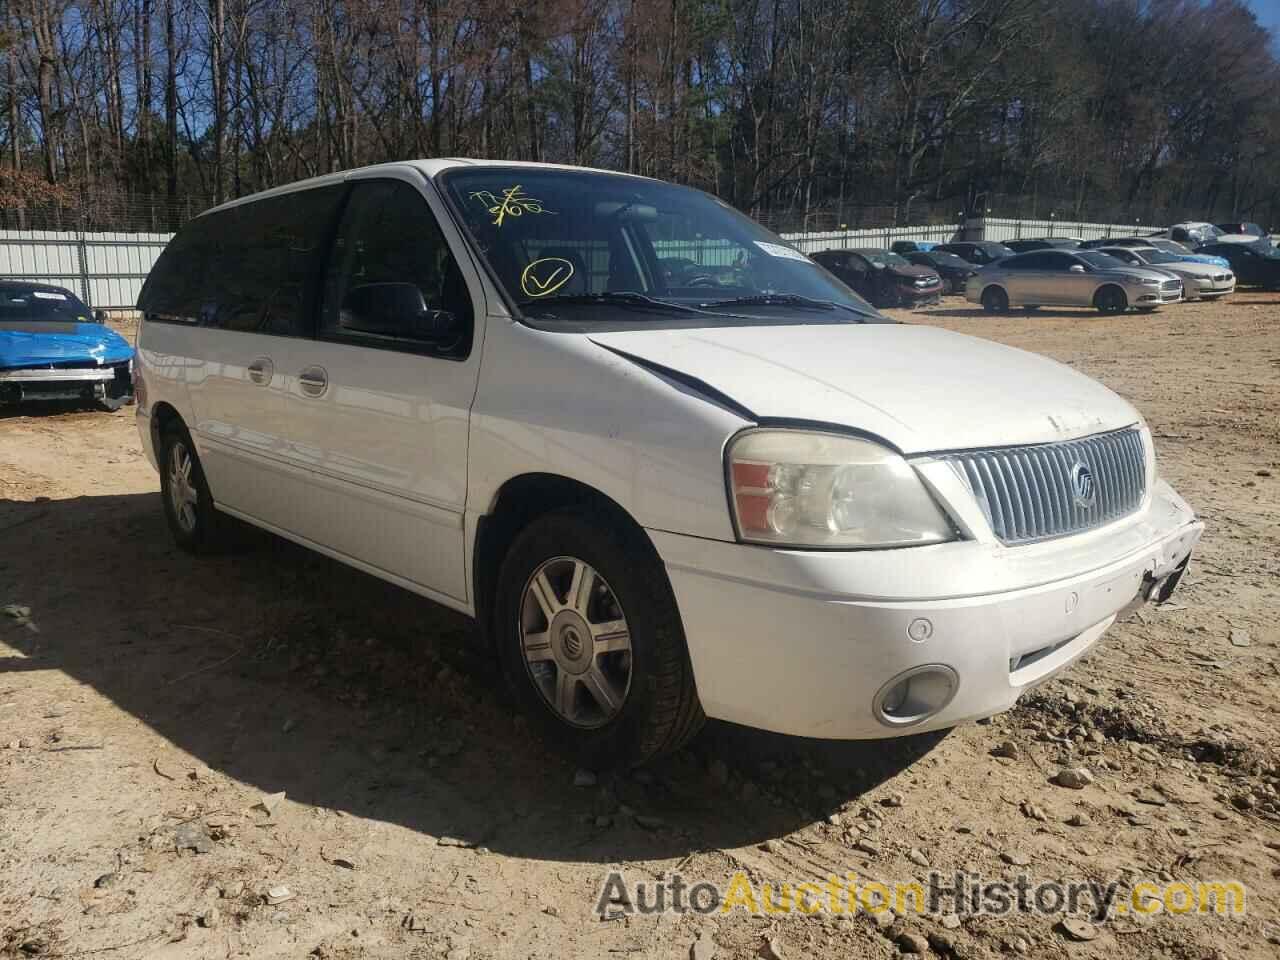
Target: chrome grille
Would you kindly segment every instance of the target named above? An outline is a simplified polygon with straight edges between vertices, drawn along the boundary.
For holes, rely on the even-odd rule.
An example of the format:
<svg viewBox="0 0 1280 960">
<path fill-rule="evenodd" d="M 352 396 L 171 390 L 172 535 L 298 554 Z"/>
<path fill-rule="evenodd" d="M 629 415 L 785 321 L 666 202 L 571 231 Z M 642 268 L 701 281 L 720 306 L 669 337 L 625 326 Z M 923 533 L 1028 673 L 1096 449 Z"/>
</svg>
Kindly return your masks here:
<svg viewBox="0 0 1280 960">
<path fill-rule="evenodd" d="M 1163 291 L 1171 291 L 1179 289 L 1181 286 L 1181 280 L 1167 280 L 1162 282 L 1161 287 Z"/>
<path fill-rule="evenodd" d="M 1128 428 L 1077 440 L 1035 445 L 963 451 L 940 456 L 953 464 L 970 487 L 997 536 L 1004 544 L 1018 544 L 1075 534 L 1099 527 L 1138 510 L 1145 495 L 1146 453 L 1139 429 Z"/>
</svg>

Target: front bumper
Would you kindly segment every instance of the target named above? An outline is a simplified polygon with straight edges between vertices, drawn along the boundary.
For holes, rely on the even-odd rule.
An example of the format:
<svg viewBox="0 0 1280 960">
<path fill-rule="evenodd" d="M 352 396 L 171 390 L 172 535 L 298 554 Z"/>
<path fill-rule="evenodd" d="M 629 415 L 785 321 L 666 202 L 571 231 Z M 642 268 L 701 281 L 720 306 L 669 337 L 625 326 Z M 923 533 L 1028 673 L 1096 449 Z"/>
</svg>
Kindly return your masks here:
<svg viewBox="0 0 1280 960">
<path fill-rule="evenodd" d="M 910 306 L 940 302 L 944 287 L 943 282 L 938 282 L 925 287 L 919 287 L 912 284 L 899 284 L 897 288 L 899 300 L 903 306 Z"/>
<path fill-rule="evenodd" d="M 1130 300 L 1136 306 L 1152 306 L 1172 304 L 1178 302 L 1183 299 L 1184 288 L 1181 284 L 1175 289 L 1166 289 L 1148 286 L 1134 286 L 1130 288 Z"/>
<path fill-rule="evenodd" d="M 1205 277 L 1195 279 L 1191 284 L 1183 284 L 1187 294 L 1202 298 L 1208 298 L 1224 296 L 1233 292 L 1235 288 L 1234 276 L 1230 281 L 1217 281 L 1211 278 Z"/>
<path fill-rule="evenodd" d="M 1088 650 L 1126 607 L 1175 582 L 1204 528 L 1187 505 L 1162 482 L 1143 511 L 1107 528 L 1059 540 L 1013 548 L 974 540 L 899 550 L 847 551 L 794 551 L 713 541 L 650 530 L 650 535 L 664 561 L 679 605 L 703 710 L 711 717 L 792 735 L 846 739 L 871 739 L 942 728 L 1009 709 L 1023 692 L 1059 672 Z M 936 666 L 950 672 L 955 684 L 944 707 L 918 722 L 896 723 L 877 710 L 887 688 L 906 673 Z"/>
<path fill-rule="evenodd" d="M 41 399 L 70 399 L 94 397 L 101 399 L 108 396 L 127 396 L 132 393 L 131 364 L 126 362 L 109 365 L 0 369 L 0 402 L 16 402 Z"/>
</svg>

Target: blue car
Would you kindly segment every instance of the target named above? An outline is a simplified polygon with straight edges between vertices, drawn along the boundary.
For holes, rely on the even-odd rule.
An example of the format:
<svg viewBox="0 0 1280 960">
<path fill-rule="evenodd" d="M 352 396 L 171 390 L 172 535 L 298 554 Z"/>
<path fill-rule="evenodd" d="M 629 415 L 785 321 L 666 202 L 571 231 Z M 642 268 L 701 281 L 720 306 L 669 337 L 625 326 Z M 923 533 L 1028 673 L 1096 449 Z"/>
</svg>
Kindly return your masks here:
<svg viewBox="0 0 1280 960">
<path fill-rule="evenodd" d="M 91 401 L 112 412 L 132 400 L 132 346 L 105 325 L 105 313 L 92 311 L 73 292 L 61 287 L 20 281 L 0 280 L 0 404 L 40 399 L 75 399 Z"/>
<path fill-rule="evenodd" d="M 1148 244 L 1166 252 L 1176 255 L 1185 262 L 1195 262 L 1208 264 L 1224 268 L 1230 268 L 1230 262 L 1223 257 L 1192 252 L 1184 245 L 1173 239 L 1158 238 L 1145 238 Z"/>
<path fill-rule="evenodd" d="M 894 241 L 891 246 L 891 251 L 900 255 L 915 252 L 927 252 L 932 250 L 937 246 L 939 242 L 929 241 Z"/>
</svg>

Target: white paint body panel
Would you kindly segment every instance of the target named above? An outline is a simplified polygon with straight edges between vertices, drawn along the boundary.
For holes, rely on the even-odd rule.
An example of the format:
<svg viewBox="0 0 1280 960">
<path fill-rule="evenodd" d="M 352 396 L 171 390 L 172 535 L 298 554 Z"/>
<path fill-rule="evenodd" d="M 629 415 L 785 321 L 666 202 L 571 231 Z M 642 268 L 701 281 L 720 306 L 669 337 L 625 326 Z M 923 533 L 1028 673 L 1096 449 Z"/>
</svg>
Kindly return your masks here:
<svg viewBox="0 0 1280 960">
<path fill-rule="evenodd" d="M 881 438 L 906 454 L 1073 439 L 1139 422 L 1132 406 L 1087 377 L 1041 356 L 929 327 L 881 325 L 654 329 L 594 334 L 548 332 L 514 321 L 447 216 L 438 217 L 472 290 L 476 321 L 473 350 L 463 362 L 294 338 L 279 338 L 148 322 L 141 327 L 137 365 L 147 388 L 137 416 L 145 450 L 155 463 L 151 414 L 161 402 L 176 409 L 194 435 L 216 503 L 245 519 L 465 612 L 474 613 L 472 562 L 476 532 L 508 481 L 530 473 L 568 477 L 609 497 L 647 531 L 667 569 L 685 629 L 700 697 L 708 715 L 790 733 L 834 737 L 893 736 L 901 731 L 878 725 L 869 706 L 877 690 L 898 671 L 929 661 L 949 664 L 961 678 L 956 699 L 929 727 L 993 713 L 1089 648 L 1148 575 L 1168 573 L 1187 555 L 1202 529 L 1187 505 L 1159 484 L 1138 513 L 1092 533 L 1010 549 L 996 541 L 966 486 L 942 463 L 917 456 L 920 473 L 967 539 L 926 548 L 823 552 L 775 549 L 737 544 L 726 497 L 723 450 L 735 433 L 763 419 L 845 426 Z M 385 166 L 317 181 L 383 174 L 417 181 L 436 213 L 443 209 L 427 178 L 460 160 Z M 1009 656 L 1068 640 L 1031 673 L 1010 674 Z M 321 397 L 304 396 L 297 375 L 313 365 L 325 369 L 329 384 Z M 906 625 L 921 615 L 934 621 L 934 635 L 923 645 L 907 638 Z M 263 386 L 250 383 L 247 366 L 268 357 L 273 371 Z M 688 376 L 711 386 L 726 402 L 686 385 Z"/>
<path fill-rule="evenodd" d="M 700 378 L 742 404 L 758 416 L 840 424 L 879 436 L 906 453 L 1070 439 L 1131 424 L 1140 418 L 1132 406 L 1095 381 L 1055 361 L 1017 349 L 932 327 L 909 325 L 731 327 L 686 331 L 645 331 L 595 335 L 598 342 Z"/>
</svg>

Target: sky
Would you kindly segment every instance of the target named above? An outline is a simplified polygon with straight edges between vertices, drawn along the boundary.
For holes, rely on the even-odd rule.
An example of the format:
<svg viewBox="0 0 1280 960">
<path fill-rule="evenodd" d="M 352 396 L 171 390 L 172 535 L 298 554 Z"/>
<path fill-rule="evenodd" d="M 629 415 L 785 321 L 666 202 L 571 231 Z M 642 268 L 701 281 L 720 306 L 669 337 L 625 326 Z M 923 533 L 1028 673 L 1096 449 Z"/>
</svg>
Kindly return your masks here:
<svg viewBox="0 0 1280 960">
<path fill-rule="evenodd" d="M 1248 4 L 1253 10 L 1261 23 L 1271 28 L 1275 37 L 1280 38 L 1280 0 L 1247 0 Z"/>
</svg>

